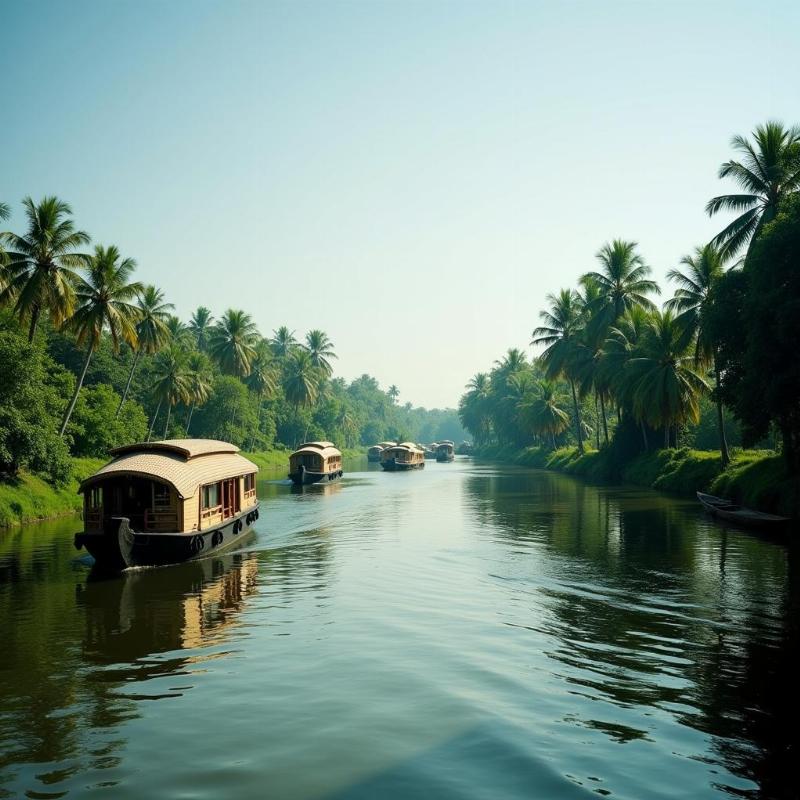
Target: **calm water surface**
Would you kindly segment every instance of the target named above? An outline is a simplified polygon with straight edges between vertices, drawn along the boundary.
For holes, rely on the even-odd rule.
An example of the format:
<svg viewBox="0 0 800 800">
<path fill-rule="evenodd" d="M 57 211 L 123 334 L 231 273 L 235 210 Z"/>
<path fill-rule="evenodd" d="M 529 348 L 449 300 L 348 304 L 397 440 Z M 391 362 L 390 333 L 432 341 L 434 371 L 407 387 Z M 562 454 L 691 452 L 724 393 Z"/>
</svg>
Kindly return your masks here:
<svg viewBox="0 0 800 800">
<path fill-rule="evenodd" d="M 0 533 L 0 797 L 223 798 L 583 798 L 599 795 L 622 798 L 798 797 L 798 569 L 795 549 L 711 523 L 692 504 L 637 490 L 589 486 L 560 475 L 458 461 L 416 473 L 388 474 L 363 468 L 336 485 L 297 492 L 280 482 L 261 482 L 262 513 L 257 530 L 238 552 L 186 566 L 136 571 L 99 581 L 71 546 L 74 518 Z"/>
</svg>

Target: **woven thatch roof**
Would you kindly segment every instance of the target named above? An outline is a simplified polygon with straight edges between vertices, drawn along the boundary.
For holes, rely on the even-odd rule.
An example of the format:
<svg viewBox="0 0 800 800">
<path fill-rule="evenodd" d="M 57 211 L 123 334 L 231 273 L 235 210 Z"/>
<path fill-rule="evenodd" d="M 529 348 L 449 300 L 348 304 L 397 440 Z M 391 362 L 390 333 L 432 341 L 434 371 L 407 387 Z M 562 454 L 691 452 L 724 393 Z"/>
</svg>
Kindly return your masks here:
<svg viewBox="0 0 800 800">
<path fill-rule="evenodd" d="M 88 486 L 106 478 L 127 475 L 156 479 L 172 485 L 181 498 L 186 499 L 194 496 L 201 485 L 213 483 L 223 479 L 258 472 L 258 467 L 238 453 L 238 448 L 228 443 L 214 440 L 182 439 L 129 445 L 112 450 L 116 457 L 91 476 L 82 482 L 79 491 L 84 491 Z"/>
</svg>

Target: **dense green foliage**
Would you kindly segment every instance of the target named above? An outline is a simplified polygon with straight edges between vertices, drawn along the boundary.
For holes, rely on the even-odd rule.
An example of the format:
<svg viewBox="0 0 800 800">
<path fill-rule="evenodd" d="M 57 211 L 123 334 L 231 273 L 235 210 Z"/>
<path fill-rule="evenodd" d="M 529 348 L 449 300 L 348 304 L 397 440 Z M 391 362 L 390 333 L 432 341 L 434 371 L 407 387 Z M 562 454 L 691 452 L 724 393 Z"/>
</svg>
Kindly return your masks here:
<svg viewBox="0 0 800 800">
<path fill-rule="evenodd" d="M 584 274 L 577 289 L 564 289 L 547 297 L 548 307 L 540 313 L 541 325 L 533 331 L 532 344 L 543 349 L 530 362 L 521 350 L 513 349 L 488 372 L 475 375 L 460 402 L 460 417 L 484 452 L 526 453 L 527 464 L 593 472 L 595 476 L 678 490 L 699 489 L 718 479 L 717 487 L 742 495 L 741 475 L 754 475 L 755 466 L 743 470 L 741 456 L 731 456 L 729 444 L 773 444 L 782 452 L 782 480 L 800 472 L 800 362 L 796 356 L 800 296 L 800 130 L 770 123 L 755 130 L 752 142 L 737 136 L 732 144 L 745 158 L 724 163 L 719 176 L 735 178 L 749 194 L 715 197 L 706 207 L 710 215 L 724 208 L 745 211 L 709 243 L 697 248 L 666 274 L 678 289 L 659 310 L 651 298 L 661 292 L 635 242 L 618 240 L 603 245 L 597 253 L 598 269 Z M 795 492 L 783 491 L 764 501 L 793 507 Z M 749 244 L 744 260 L 728 269 L 729 257 Z M 582 458 L 587 442 L 593 438 L 599 453 Z M 718 453 L 690 450 L 686 447 L 717 448 Z M 557 449 L 575 444 L 575 451 Z"/>
<path fill-rule="evenodd" d="M 110 447 L 134 440 L 194 436 L 224 439 L 252 451 L 282 450 L 308 438 L 332 440 L 344 448 L 362 447 L 384 439 L 463 439 L 465 434 L 455 410 L 431 410 L 398 405 L 399 388 L 383 391 L 368 374 L 349 383 L 333 376 L 334 345 L 324 330 L 311 329 L 301 342 L 286 326 L 279 327 L 269 339 L 262 336 L 245 310 L 227 309 L 216 320 L 208 307 L 197 308 L 187 325 L 172 313 L 173 307 L 158 288 L 134 281 L 136 263 L 113 246 L 97 245 L 92 253 L 79 252 L 91 241 L 88 234 L 76 228 L 69 204 L 50 196 L 37 203 L 24 199 L 26 231 L 0 233 L 0 431 L 0 480 L 17 487 L 31 486 L 33 472 L 62 487 L 70 480 L 71 457 L 104 456 Z M 9 205 L 1 203 L 0 219 L 9 218 Z"/>
<path fill-rule="evenodd" d="M 751 248 L 742 268 L 728 272 L 721 282 L 718 300 L 711 314 L 710 325 L 712 333 L 720 342 L 721 396 L 744 424 L 747 438 L 753 440 L 766 436 L 772 424 L 779 428 L 785 454 L 795 470 L 800 469 L 800 362 L 797 357 L 800 310 L 800 195 L 794 194 L 785 201 L 775 219 L 765 226 Z"/>
</svg>

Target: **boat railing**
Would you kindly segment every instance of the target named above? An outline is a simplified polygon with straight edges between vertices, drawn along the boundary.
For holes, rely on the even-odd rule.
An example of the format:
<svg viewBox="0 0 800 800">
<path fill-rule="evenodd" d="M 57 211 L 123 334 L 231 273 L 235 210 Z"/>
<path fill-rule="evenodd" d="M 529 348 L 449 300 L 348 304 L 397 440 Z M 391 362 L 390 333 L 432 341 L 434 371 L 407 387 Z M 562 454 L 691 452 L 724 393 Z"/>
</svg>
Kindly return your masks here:
<svg viewBox="0 0 800 800">
<path fill-rule="evenodd" d="M 202 508 L 201 515 L 201 519 L 205 520 L 211 517 L 219 516 L 222 514 L 223 508 L 222 504 L 220 504 L 215 506 L 203 509 Z"/>
<path fill-rule="evenodd" d="M 256 489 L 254 488 L 250 490 L 245 490 L 243 494 L 244 500 L 249 500 L 256 497 Z"/>
</svg>

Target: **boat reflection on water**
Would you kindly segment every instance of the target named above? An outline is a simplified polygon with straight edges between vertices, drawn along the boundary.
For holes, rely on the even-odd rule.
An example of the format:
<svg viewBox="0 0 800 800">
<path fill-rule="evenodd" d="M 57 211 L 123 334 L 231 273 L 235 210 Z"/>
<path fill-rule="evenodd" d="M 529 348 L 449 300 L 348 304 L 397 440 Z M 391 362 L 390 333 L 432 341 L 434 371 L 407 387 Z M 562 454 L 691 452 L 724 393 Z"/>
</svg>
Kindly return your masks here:
<svg viewBox="0 0 800 800">
<path fill-rule="evenodd" d="M 258 561 L 255 553 L 240 551 L 165 568 L 129 570 L 112 578 L 101 572 L 92 572 L 84 585 L 76 586 L 77 604 L 85 609 L 86 629 L 83 655 L 96 663 L 132 662 L 159 653 L 197 648 L 219 639 L 232 626 L 247 597 L 255 592 L 258 578 Z M 147 678 L 147 670 L 135 669 L 137 679 Z M 164 671 L 164 662 L 160 660 L 159 673 Z"/>
</svg>

